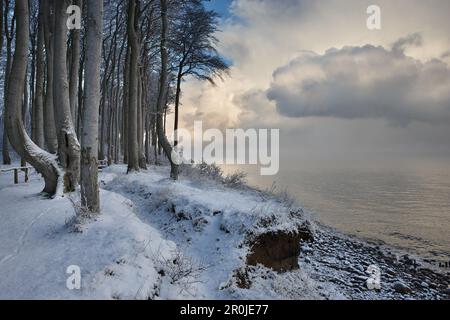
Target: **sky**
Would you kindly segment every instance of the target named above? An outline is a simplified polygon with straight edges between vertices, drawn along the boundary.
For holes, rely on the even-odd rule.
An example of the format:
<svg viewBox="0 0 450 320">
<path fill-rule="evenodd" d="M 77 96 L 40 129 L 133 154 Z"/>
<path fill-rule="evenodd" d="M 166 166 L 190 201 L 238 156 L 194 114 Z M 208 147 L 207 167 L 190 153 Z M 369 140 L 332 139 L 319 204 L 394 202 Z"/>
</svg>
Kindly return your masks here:
<svg viewBox="0 0 450 320">
<path fill-rule="evenodd" d="M 209 6 L 223 15 L 220 27 L 218 51 L 232 64 L 230 75 L 215 86 L 190 79 L 183 84 L 181 119 L 185 128 L 190 128 L 194 120 L 203 119 L 205 128 L 280 128 L 282 154 L 294 162 L 298 159 L 364 159 L 377 157 L 412 156 L 450 156 L 450 37 L 449 0 L 369 0 L 236 0 L 232 1 L 212 0 Z M 366 25 L 368 7 L 374 3 L 381 8 L 381 30 L 369 30 Z"/>
<path fill-rule="evenodd" d="M 232 4 L 232 0 L 205 0 L 205 5 L 208 9 L 213 10 L 221 15 L 222 18 L 228 18 L 231 16 L 230 5 Z"/>
</svg>

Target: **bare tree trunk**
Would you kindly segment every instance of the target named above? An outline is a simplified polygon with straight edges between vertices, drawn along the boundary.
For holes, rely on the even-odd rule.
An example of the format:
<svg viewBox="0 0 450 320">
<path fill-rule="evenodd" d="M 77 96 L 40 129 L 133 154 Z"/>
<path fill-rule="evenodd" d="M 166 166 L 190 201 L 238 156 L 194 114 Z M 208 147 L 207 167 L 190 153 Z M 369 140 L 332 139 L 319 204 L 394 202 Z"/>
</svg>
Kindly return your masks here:
<svg viewBox="0 0 450 320">
<path fill-rule="evenodd" d="M 24 87 L 22 105 L 22 119 L 26 132 L 27 130 L 27 126 L 28 120 L 27 122 L 28 108 L 28 85 L 27 87 L 28 78 L 27 80 L 28 74 L 27 70 L 26 68 Z M 26 164 L 26 159 L 23 158 L 25 157 L 21 157 L 20 166 L 25 168 Z M 28 62 L 27 60 L 27 64 L 28 66 Z"/>
<path fill-rule="evenodd" d="M 139 9 L 136 0 L 129 1 L 128 14 L 128 39 L 130 50 L 129 82 L 128 93 L 128 172 L 139 171 L 139 154 L 137 137 L 138 135 L 138 87 L 139 67 L 138 63 L 140 55 L 137 31 L 138 24 L 137 13 Z"/>
<path fill-rule="evenodd" d="M 31 130 L 31 137 L 36 144 L 35 139 L 35 113 L 34 111 L 35 107 L 34 103 L 35 99 L 35 93 L 36 71 L 36 57 L 37 47 L 38 23 L 38 15 L 37 19 L 32 26 L 30 24 L 31 38 L 31 66 L 30 79 L 29 86 L 30 98 L 29 104 L 32 106 L 29 109 L 30 124 Z"/>
<path fill-rule="evenodd" d="M 122 43 L 118 59 L 117 68 L 116 80 L 115 103 L 116 112 L 115 115 L 115 123 L 116 129 L 114 133 L 114 142 L 115 146 L 114 153 L 115 162 L 117 165 L 120 161 L 119 157 L 120 151 L 120 135 L 119 133 L 121 129 L 121 123 L 120 119 L 122 114 L 120 108 L 120 70 L 121 72 L 120 64 L 122 60 L 123 52 L 125 47 L 125 43 Z"/>
<path fill-rule="evenodd" d="M 15 51 L 9 79 L 8 89 L 6 93 L 6 126 L 8 135 L 12 145 L 17 153 L 33 166 L 37 171 L 43 175 L 45 182 L 45 187 L 44 192 L 55 194 L 57 190 L 57 186 L 59 171 L 55 157 L 41 149 L 32 141 L 26 132 L 23 122 L 22 115 L 22 99 L 25 83 L 28 54 L 29 26 L 29 9 L 27 0 L 15 0 L 15 12 L 17 19 L 17 29 Z"/>
<path fill-rule="evenodd" d="M 110 166 L 112 163 L 113 159 L 113 136 L 114 124 L 113 120 L 114 120 L 115 111 L 113 108 L 113 104 L 111 101 L 109 104 L 109 113 L 107 131 L 107 143 L 108 147 L 107 156 L 108 165 Z"/>
<path fill-rule="evenodd" d="M 121 90 L 120 82 L 121 80 L 121 71 L 123 70 L 121 67 L 121 63 L 124 51 L 126 50 L 126 45 L 124 40 L 121 45 L 117 64 L 116 83 L 117 88 L 115 98 L 115 103 L 117 112 L 116 113 L 116 121 L 115 144 L 115 163 L 120 163 L 120 155 L 121 149 L 123 152 L 123 143 L 122 143 L 124 139 L 123 134 L 123 111 L 121 108 L 121 93 L 123 93 L 123 90 Z M 122 109 L 123 107 L 123 101 L 125 100 L 122 95 Z"/>
<path fill-rule="evenodd" d="M 166 132 L 167 118 L 167 112 L 168 108 L 167 105 L 167 101 L 166 99 L 165 110 L 164 108 L 163 124 L 163 130 L 164 136 L 166 136 Z"/>
<path fill-rule="evenodd" d="M 170 174 L 172 179 L 178 180 L 179 168 L 178 164 L 174 163 L 172 157 L 172 152 L 173 150 L 164 132 L 164 118 L 163 120 L 166 104 L 166 99 L 168 71 L 167 72 L 168 62 L 167 41 L 168 29 L 167 6 L 167 0 L 160 0 L 161 8 L 161 22 L 162 20 L 160 49 L 161 53 L 161 64 L 160 85 L 158 99 L 157 124 L 158 138 L 163 149 L 171 164 L 171 172 Z"/>
<path fill-rule="evenodd" d="M 174 146 L 176 147 L 178 144 L 178 138 L 177 131 L 179 127 L 179 108 L 181 93 L 182 69 L 182 65 L 180 64 L 177 76 L 177 85 L 176 89 L 175 106 L 174 130 Z"/>
<path fill-rule="evenodd" d="M 9 0 L 5 0 L 4 22 L 4 26 L 7 43 L 7 53 L 5 70 L 4 75 L 4 94 L 3 123 L 3 134 L 2 149 L 3 165 L 11 165 L 11 159 L 9 153 L 9 145 L 8 136 L 6 133 L 6 95 L 11 66 L 11 62 L 12 50 L 11 45 L 14 33 L 15 18 L 11 23 L 11 30 L 9 29 L 9 25 L 8 20 L 10 4 Z"/>
<path fill-rule="evenodd" d="M 108 96 L 108 116 L 105 120 L 106 126 L 106 140 L 108 148 L 107 151 L 108 165 L 112 165 L 114 154 L 114 129 L 115 123 L 114 121 L 117 110 L 115 90 L 115 73 L 117 58 L 117 34 L 114 34 L 112 43 L 110 49 L 112 56 L 110 54 L 110 65 L 109 73 L 106 78 L 107 91 L 103 94 Z"/>
<path fill-rule="evenodd" d="M 53 92 L 53 80 L 54 76 L 53 72 L 54 68 L 54 31 L 55 15 L 52 11 L 54 6 L 54 0 L 43 0 L 45 5 L 44 12 L 44 19 L 45 23 L 44 28 L 47 72 L 47 80 L 44 110 L 44 134 L 47 148 L 50 153 L 56 154 L 58 147 L 56 128 Z"/>
<path fill-rule="evenodd" d="M 120 112 L 119 106 L 117 100 L 116 101 L 116 110 L 117 108 L 116 116 L 114 120 L 116 126 L 116 130 L 114 132 L 114 163 L 119 165 L 120 161 L 120 134 L 119 136 L 120 129 Z M 119 89 L 121 88 L 117 87 L 117 91 L 121 90 Z"/>
<path fill-rule="evenodd" d="M 144 146 L 144 110 L 143 97 L 142 78 L 139 71 L 138 80 L 138 135 L 137 137 L 138 141 L 139 159 L 139 167 L 142 169 L 147 170 L 146 161 Z"/>
<path fill-rule="evenodd" d="M 4 40 L 3 25 L 3 6 L 4 2 L 2 1 L 0 1 L 0 63 L 2 60 L 2 56 Z M 7 136 L 5 123 L 5 114 L 3 110 L 2 119 L 2 128 L 3 136 Z M 2 142 L 2 146 L 4 147 L 4 139 Z M 5 80 L 4 80 L 5 82 L 7 81 Z M 5 90 L 4 93 L 5 95 Z"/>
<path fill-rule="evenodd" d="M 70 75 L 69 88 L 70 104 L 71 114 L 73 123 L 76 123 L 77 105 L 77 100 L 78 80 L 80 65 L 80 30 L 75 29 L 71 31 L 71 52 Z M 82 5 L 82 0 L 74 0 L 72 4 L 79 6 L 81 9 Z"/>
<path fill-rule="evenodd" d="M 101 100 L 99 113 L 101 114 L 99 121 L 100 121 L 99 130 L 99 143 L 98 158 L 99 160 L 103 160 L 105 159 L 104 150 L 104 126 L 106 114 L 106 107 L 107 93 L 106 72 L 104 74 L 105 81 L 103 82 L 103 86 Z"/>
<path fill-rule="evenodd" d="M 35 96 L 33 110 L 33 140 L 40 148 L 44 148 L 45 144 L 44 131 L 44 80 L 45 82 L 44 73 L 44 17 L 43 6 L 41 2 L 40 5 L 38 23 L 38 31 L 36 53 L 36 81 Z"/>
<path fill-rule="evenodd" d="M 130 57 L 130 50 L 128 46 L 126 56 L 124 70 L 124 75 L 123 108 L 123 128 L 122 137 L 123 143 L 123 147 L 124 163 L 128 164 L 128 119 L 129 115 L 128 114 L 129 92 L 129 83 L 130 71 L 129 67 Z"/>
<path fill-rule="evenodd" d="M 1 60 L 3 49 L 4 40 L 3 25 L 3 6 L 4 2 L 2 1 L 0 1 L 0 60 Z"/>
<path fill-rule="evenodd" d="M 151 155 L 150 154 L 151 145 L 150 134 L 150 118 L 148 112 L 147 114 L 145 124 L 145 155 L 147 164 L 150 164 Z"/>
<path fill-rule="evenodd" d="M 152 145 L 154 148 L 154 164 L 157 165 L 158 165 L 158 153 L 159 145 L 157 133 L 157 128 L 156 123 L 157 117 L 156 115 L 152 115 Z"/>
<path fill-rule="evenodd" d="M 34 142 L 35 140 L 35 114 L 34 110 L 35 106 L 34 104 L 35 98 L 36 69 L 37 38 L 39 30 L 39 9 L 36 14 L 31 17 L 30 27 L 31 53 L 30 51 L 31 57 L 31 68 L 29 86 L 29 114 L 28 114 L 30 121 L 30 127 L 31 137 Z M 29 1 L 30 12 L 32 7 L 31 5 L 31 1 Z M 33 23 L 31 26 L 31 22 Z"/>
<path fill-rule="evenodd" d="M 81 135 L 80 134 L 82 130 L 82 120 L 84 97 L 83 98 L 84 92 L 83 81 L 84 75 L 83 77 L 84 72 L 85 56 L 85 45 L 83 45 L 83 47 L 81 55 L 79 72 L 78 81 L 78 103 L 77 124 L 77 135 Z M 85 41 L 86 37 L 84 37 L 83 43 L 85 43 Z"/>
<path fill-rule="evenodd" d="M 87 4 L 88 24 L 87 29 L 85 83 L 85 90 L 83 116 L 82 150 L 81 173 L 81 190 L 83 205 L 88 207 L 92 213 L 99 213 L 100 209 L 100 205 L 98 179 L 98 166 L 97 162 L 98 148 L 98 125 L 100 94 L 100 70 L 102 43 L 103 23 L 103 0 L 89 0 Z"/>
<path fill-rule="evenodd" d="M 55 3 L 55 21 L 54 44 L 54 52 L 56 53 L 53 58 L 54 62 L 53 97 L 56 119 L 57 117 L 58 147 L 58 153 L 61 166 L 65 169 L 64 180 L 64 192 L 70 192 L 74 191 L 79 181 L 80 169 L 80 146 L 75 131 L 72 120 L 70 105 L 69 87 L 67 71 L 67 29 L 66 22 L 68 18 L 67 10 L 70 0 L 57 0 Z"/>
</svg>

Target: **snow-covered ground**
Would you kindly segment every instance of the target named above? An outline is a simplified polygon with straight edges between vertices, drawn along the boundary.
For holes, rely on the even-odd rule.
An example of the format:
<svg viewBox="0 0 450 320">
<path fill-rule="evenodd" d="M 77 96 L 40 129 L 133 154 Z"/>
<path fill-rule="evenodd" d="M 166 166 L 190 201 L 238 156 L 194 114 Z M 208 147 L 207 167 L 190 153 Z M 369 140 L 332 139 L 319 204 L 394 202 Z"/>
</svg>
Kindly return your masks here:
<svg viewBox="0 0 450 320">
<path fill-rule="evenodd" d="M 14 186 L 9 183 L 12 178 L 2 174 L 0 186 L 1 211 L 0 236 L 0 298 L 20 299 L 25 298 L 63 299 L 96 298 L 146 298 L 151 294 L 158 277 L 157 270 L 149 256 L 150 252 L 158 250 L 164 255 L 174 248 L 175 244 L 162 238 L 159 232 L 150 226 L 141 222 L 132 212 L 132 203 L 118 194 L 102 191 L 102 216 L 83 227 L 81 233 L 74 228 L 72 221 L 74 211 L 71 201 L 65 198 L 50 200 L 39 194 L 43 186 L 41 179 L 34 175 L 30 183 Z M 69 290 L 65 284 L 70 275 L 66 273 L 68 266 L 79 266 L 81 270 L 82 290 Z"/>
<path fill-rule="evenodd" d="M 315 242 L 311 244 L 303 244 L 299 270 L 277 273 L 261 266 L 246 268 L 249 288 L 240 288 L 236 280 L 236 271 L 245 269 L 249 249 L 245 242 L 247 235 L 294 228 L 300 218 L 289 215 L 293 208 L 278 198 L 263 192 L 246 188 L 229 188 L 213 181 L 183 177 L 177 182 L 170 181 L 167 167 L 151 167 L 145 172 L 127 175 L 125 166 L 112 166 L 100 174 L 101 186 L 102 214 L 94 220 L 78 224 L 74 220 L 77 199 L 68 197 L 49 200 L 40 194 L 44 184 L 37 174 L 32 174 L 29 184 L 13 185 L 12 174 L 0 174 L 0 299 L 60 299 L 271 299 L 424 298 L 428 299 L 445 298 L 446 277 L 427 270 L 421 277 L 418 285 L 407 282 L 414 279 L 402 265 L 386 259 L 381 251 L 364 243 L 338 235 L 334 231 L 317 226 Z M 366 274 L 365 269 L 368 265 L 379 263 L 383 272 L 388 268 L 389 274 L 381 291 L 368 291 L 365 286 Z M 69 290 L 67 280 L 71 275 L 66 272 L 69 266 L 79 266 L 81 273 L 81 289 Z M 412 292 L 403 294 L 396 292 L 393 285 L 399 281 L 404 282 Z M 270 218 L 270 224 L 260 223 Z"/>
</svg>

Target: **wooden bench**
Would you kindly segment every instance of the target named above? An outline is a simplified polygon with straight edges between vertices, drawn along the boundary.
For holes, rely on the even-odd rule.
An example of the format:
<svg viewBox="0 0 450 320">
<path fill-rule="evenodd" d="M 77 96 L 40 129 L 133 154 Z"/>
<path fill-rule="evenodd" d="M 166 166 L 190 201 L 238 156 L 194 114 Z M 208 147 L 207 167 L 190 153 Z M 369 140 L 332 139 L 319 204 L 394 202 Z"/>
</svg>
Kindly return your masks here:
<svg viewBox="0 0 450 320">
<path fill-rule="evenodd" d="M 18 184 L 19 182 L 19 171 L 21 171 L 25 173 L 25 177 L 24 181 L 26 184 L 29 180 L 29 174 L 32 168 L 33 167 L 13 167 L 15 168 L 0 169 L 0 173 L 3 173 L 14 172 L 14 184 Z"/>
<path fill-rule="evenodd" d="M 24 181 L 26 184 L 29 180 L 29 174 L 32 168 L 33 167 L 14 167 L 12 168 L 0 169 L 0 173 L 3 173 L 14 172 L 14 184 L 18 184 L 19 182 L 19 172 L 21 171 L 25 173 L 25 177 Z M 99 160 L 98 163 L 98 167 L 100 170 L 108 167 L 108 161 L 106 160 Z"/>
</svg>

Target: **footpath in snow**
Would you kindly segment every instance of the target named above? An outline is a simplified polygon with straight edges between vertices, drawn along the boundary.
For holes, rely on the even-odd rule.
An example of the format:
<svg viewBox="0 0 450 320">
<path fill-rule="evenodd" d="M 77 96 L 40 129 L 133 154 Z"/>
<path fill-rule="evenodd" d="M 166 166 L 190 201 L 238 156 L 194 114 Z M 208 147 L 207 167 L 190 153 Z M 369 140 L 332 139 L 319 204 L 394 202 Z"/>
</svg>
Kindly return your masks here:
<svg viewBox="0 0 450 320">
<path fill-rule="evenodd" d="M 73 196 L 50 200 L 39 194 L 44 184 L 38 175 L 33 174 L 28 184 L 13 185 L 11 176 L 0 175 L 0 299 L 206 299 L 448 299 L 448 274 L 437 273 L 427 268 L 411 264 L 409 257 L 379 245 L 366 243 L 337 233 L 323 226 L 313 224 L 314 240 L 298 242 L 299 254 L 295 261 L 282 260 L 280 266 L 299 266 L 287 272 L 277 272 L 260 265 L 248 266 L 252 250 L 251 239 L 265 239 L 261 235 L 295 232 L 302 223 L 308 222 L 302 210 L 283 198 L 245 187 L 233 187 L 189 173 L 175 183 L 168 178 L 168 167 L 151 167 L 145 172 L 127 175 L 125 166 L 112 166 L 100 174 L 102 214 L 94 220 L 76 224 L 74 207 L 79 201 Z M 381 272 L 381 290 L 367 290 L 367 267 L 377 265 Z M 72 290 L 71 273 L 74 267 L 80 268 L 81 288 Z"/>
</svg>

